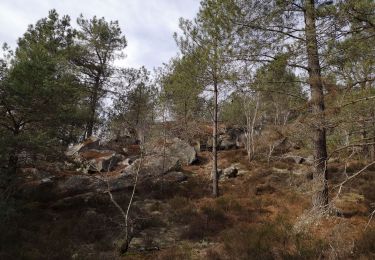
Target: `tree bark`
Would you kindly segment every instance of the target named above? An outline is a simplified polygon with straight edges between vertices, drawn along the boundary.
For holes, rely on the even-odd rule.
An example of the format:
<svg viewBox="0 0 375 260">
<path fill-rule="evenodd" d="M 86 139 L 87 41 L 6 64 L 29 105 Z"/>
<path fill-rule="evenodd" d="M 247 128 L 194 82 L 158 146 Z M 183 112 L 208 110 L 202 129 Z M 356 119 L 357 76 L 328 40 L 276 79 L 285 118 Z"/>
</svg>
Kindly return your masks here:
<svg viewBox="0 0 375 260">
<path fill-rule="evenodd" d="M 98 99 L 100 88 L 100 77 L 98 76 L 95 80 L 95 84 L 93 90 L 91 98 L 90 107 L 90 112 L 87 124 L 86 134 L 86 138 L 88 138 L 93 135 L 94 128 L 95 124 L 96 115 L 96 111 L 98 103 Z"/>
<path fill-rule="evenodd" d="M 370 151 L 370 159 L 371 161 L 375 161 L 375 113 L 373 109 L 372 112 L 372 119 L 373 123 L 372 124 L 373 140 L 374 144 L 371 146 Z"/>
<path fill-rule="evenodd" d="M 14 176 L 17 172 L 18 165 L 19 161 L 19 152 L 18 143 L 15 143 L 13 147 L 9 153 L 8 164 L 8 173 L 10 176 Z M 17 137 L 20 133 L 20 128 L 19 124 L 15 124 L 13 131 L 13 134 L 14 138 L 18 138 Z"/>
<path fill-rule="evenodd" d="M 247 153 L 248 161 L 250 162 L 252 159 L 252 155 L 251 140 L 252 142 L 251 135 L 251 131 L 252 127 L 251 122 L 251 114 L 248 103 L 247 105 L 246 103 L 245 107 L 246 119 L 246 130 L 245 134 L 246 138 L 246 148 L 245 146 Z"/>
<path fill-rule="evenodd" d="M 212 163 L 213 164 L 212 169 L 213 190 L 213 197 L 218 197 L 219 193 L 218 182 L 217 159 L 217 142 L 218 122 L 218 88 L 217 83 L 218 82 L 214 81 L 214 105 L 213 126 L 213 141 L 212 154 L 213 158 Z"/>
<path fill-rule="evenodd" d="M 304 13 L 305 19 L 305 30 L 308 66 L 309 81 L 311 92 L 311 98 L 312 112 L 315 120 L 313 128 L 314 160 L 313 188 L 312 205 L 314 209 L 323 209 L 327 207 L 328 203 L 328 189 L 326 165 L 327 156 L 326 143 L 326 135 L 324 111 L 325 110 L 324 101 L 323 85 L 321 77 L 321 69 L 319 59 L 317 38 L 316 29 L 316 12 L 314 0 L 305 0 L 305 9 Z"/>
<path fill-rule="evenodd" d="M 251 161 L 254 158 L 255 154 L 255 143 L 254 139 L 255 131 L 255 127 L 257 116 L 259 106 L 260 96 L 259 91 L 256 96 L 256 104 L 252 121 L 251 130 L 251 155 Z"/>
<path fill-rule="evenodd" d="M 188 113 L 187 108 L 187 103 L 185 99 L 184 104 L 184 119 L 185 133 L 188 133 L 188 129 L 187 116 Z"/>
<path fill-rule="evenodd" d="M 8 171 L 9 175 L 13 175 L 16 174 L 17 171 L 18 161 L 19 160 L 18 155 L 16 149 L 13 149 L 10 153 L 8 163 Z"/>
<path fill-rule="evenodd" d="M 362 126 L 362 130 L 361 133 L 363 142 L 365 143 L 367 142 L 367 138 L 366 123 L 364 122 Z M 368 158 L 370 152 L 369 145 L 363 145 L 362 147 L 362 151 L 364 158 Z"/>
</svg>

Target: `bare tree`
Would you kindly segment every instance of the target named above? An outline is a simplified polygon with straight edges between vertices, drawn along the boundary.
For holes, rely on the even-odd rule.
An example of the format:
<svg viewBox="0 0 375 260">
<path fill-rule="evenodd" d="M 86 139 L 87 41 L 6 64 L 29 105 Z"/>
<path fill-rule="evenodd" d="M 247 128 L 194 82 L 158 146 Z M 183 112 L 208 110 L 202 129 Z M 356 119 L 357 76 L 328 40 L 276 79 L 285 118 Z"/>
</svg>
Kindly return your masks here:
<svg viewBox="0 0 375 260">
<path fill-rule="evenodd" d="M 255 127 L 258 114 L 259 105 L 260 101 L 260 95 L 258 91 L 253 98 L 245 95 L 243 99 L 243 101 L 244 111 L 246 119 L 246 129 L 245 133 L 246 141 L 245 147 L 247 152 L 248 161 L 250 162 L 253 158 L 255 154 L 255 142 L 254 138 L 255 132 Z M 253 102 L 249 102 L 255 98 L 255 108 Z"/>
<path fill-rule="evenodd" d="M 134 178 L 134 182 L 132 192 L 128 203 L 126 207 L 127 208 L 123 208 L 117 201 L 112 192 L 108 174 L 109 174 L 112 164 L 112 159 L 110 162 L 108 167 L 107 172 L 103 173 L 103 177 L 102 175 L 101 178 L 94 177 L 97 179 L 105 183 L 106 187 L 105 193 L 107 193 L 109 197 L 111 203 L 113 204 L 120 214 L 122 218 L 123 223 L 122 221 L 121 225 L 124 229 L 123 230 L 124 236 L 119 246 L 118 250 L 121 255 L 125 254 L 129 250 L 129 246 L 134 234 L 134 224 L 130 217 L 131 209 L 134 199 L 136 189 L 138 182 L 139 173 L 141 169 L 143 161 L 143 150 L 141 147 L 141 152 L 140 159 L 133 163 L 138 163 L 136 170 Z M 96 167 L 93 163 L 90 166 L 95 168 Z M 97 171 L 100 172 L 98 168 Z"/>
</svg>

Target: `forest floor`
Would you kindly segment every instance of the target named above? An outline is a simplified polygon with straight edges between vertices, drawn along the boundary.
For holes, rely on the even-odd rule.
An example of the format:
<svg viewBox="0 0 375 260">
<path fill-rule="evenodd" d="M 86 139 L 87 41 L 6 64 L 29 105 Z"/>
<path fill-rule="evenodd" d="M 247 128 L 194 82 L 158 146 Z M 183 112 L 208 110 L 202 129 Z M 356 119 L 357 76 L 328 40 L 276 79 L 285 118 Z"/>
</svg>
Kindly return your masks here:
<svg viewBox="0 0 375 260">
<path fill-rule="evenodd" d="M 137 189 L 134 205 L 132 209 L 138 230 L 132 240 L 129 252 L 120 258 L 115 252 L 114 238 L 119 236 L 121 228 L 118 223 L 121 218 L 116 209 L 109 201 L 107 195 L 98 196 L 84 204 L 62 206 L 56 207 L 47 204 L 29 203 L 15 220 L 13 228 L 2 227 L 2 249 L 6 248 L 9 252 L 3 255 L 11 256 L 15 259 L 265 259 L 375 259 L 375 220 L 369 223 L 369 215 L 373 209 L 372 203 L 375 199 L 375 168 L 369 168 L 342 188 L 340 195 L 336 197 L 335 189 L 330 195 L 334 206 L 340 209 L 340 214 L 318 217 L 310 213 L 311 181 L 308 173 L 310 166 L 293 162 L 273 161 L 269 163 L 263 158 L 257 158 L 251 162 L 247 162 L 245 150 L 219 151 L 219 168 L 223 169 L 235 164 L 239 170 L 238 177 L 220 180 L 220 195 L 217 199 L 211 196 L 210 164 L 211 156 L 210 152 L 200 152 L 197 163 L 182 168 L 188 179 L 182 183 L 157 187 L 145 185 Z M 344 163 L 334 162 L 329 167 L 329 184 L 331 188 L 343 180 Z M 346 171 L 349 175 L 363 168 L 362 162 L 352 161 L 346 165 Z M 121 205 L 127 205 L 129 197 L 124 193 L 118 192 L 115 197 Z"/>
<path fill-rule="evenodd" d="M 220 180 L 220 197 L 215 199 L 210 196 L 210 162 L 211 154 L 207 152 L 199 153 L 199 163 L 183 168 L 191 176 L 179 190 L 174 190 L 174 196 L 163 201 L 168 205 L 166 211 L 161 214 L 167 226 L 174 227 L 178 234 L 173 243 L 159 251 L 128 257 L 135 259 L 285 259 L 349 258 L 356 259 L 360 256 L 364 259 L 373 259 L 375 242 L 374 221 L 369 224 L 370 204 L 374 200 L 375 169 L 372 168 L 352 182 L 345 185 L 339 196 L 335 193 L 330 194 L 333 207 L 339 207 L 339 215 L 328 214 L 322 218 L 310 213 L 311 189 L 309 175 L 305 173 L 310 167 L 290 162 L 277 161 L 268 163 L 259 159 L 249 163 L 244 150 L 219 151 L 219 168 L 223 169 L 233 165 L 240 168 L 238 177 Z M 330 187 L 333 187 L 342 181 L 342 171 L 345 167 L 342 163 L 334 163 L 330 168 Z M 345 168 L 349 174 L 361 169 L 362 163 L 353 161 Z"/>
</svg>

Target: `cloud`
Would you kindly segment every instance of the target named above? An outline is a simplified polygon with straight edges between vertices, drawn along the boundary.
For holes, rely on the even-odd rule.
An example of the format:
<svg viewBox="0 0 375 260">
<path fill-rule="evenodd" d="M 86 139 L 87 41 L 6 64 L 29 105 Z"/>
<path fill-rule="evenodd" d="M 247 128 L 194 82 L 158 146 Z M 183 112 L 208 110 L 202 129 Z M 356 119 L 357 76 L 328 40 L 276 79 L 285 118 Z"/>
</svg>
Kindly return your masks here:
<svg viewBox="0 0 375 260">
<path fill-rule="evenodd" d="M 198 11 L 200 0 L 89 0 L 1 0 L 0 5 L 0 42 L 6 42 L 15 48 L 17 39 L 25 32 L 29 24 L 33 24 L 39 19 L 47 16 L 49 10 L 56 9 L 60 15 L 68 14 L 74 21 L 81 13 L 87 18 L 94 16 L 104 17 L 108 20 L 118 20 L 123 32 L 128 40 L 128 46 L 125 51 L 127 58 L 117 63 L 126 66 L 139 67 L 143 65 L 150 69 L 159 66 L 164 62 L 166 62 L 178 52 L 172 36 L 174 31 L 178 31 L 178 19 L 181 17 L 192 19 Z"/>
</svg>

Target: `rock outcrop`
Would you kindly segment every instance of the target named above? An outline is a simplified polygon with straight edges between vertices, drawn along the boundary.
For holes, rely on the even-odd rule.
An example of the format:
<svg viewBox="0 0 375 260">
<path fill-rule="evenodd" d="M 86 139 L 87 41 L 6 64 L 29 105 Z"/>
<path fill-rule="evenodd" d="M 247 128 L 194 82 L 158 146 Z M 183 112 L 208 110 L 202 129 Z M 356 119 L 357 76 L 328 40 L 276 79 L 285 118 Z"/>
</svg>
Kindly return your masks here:
<svg viewBox="0 0 375 260">
<path fill-rule="evenodd" d="M 164 141 L 163 139 L 157 139 L 145 144 L 145 150 L 146 154 L 155 156 L 160 157 L 174 157 L 178 159 L 181 166 L 188 165 L 192 163 L 196 160 L 196 152 L 194 148 L 190 145 L 182 140 L 178 138 L 174 138 L 172 139 L 168 139 Z"/>
<path fill-rule="evenodd" d="M 241 148 L 245 146 L 246 140 L 243 129 L 242 129 L 238 127 L 232 127 L 230 128 L 224 129 L 220 132 L 218 134 L 218 139 L 217 148 L 221 150 L 228 150 L 232 149 Z M 208 150 L 212 149 L 212 138 L 213 137 L 209 136 L 206 143 L 206 149 Z"/>
<path fill-rule="evenodd" d="M 305 158 L 301 156 L 297 155 L 287 154 L 282 157 L 283 161 L 288 162 L 290 162 L 298 164 L 303 164 L 301 163 L 305 162 Z"/>
<path fill-rule="evenodd" d="M 101 146 L 100 139 L 94 137 L 90 137 L 83 142 L 75 145 L 68 148 L 65 154 L 76 163 L 80 166 L 76 170 L 83 173 L 96 172 L 112 171 L 118 164 L 126 159 L 123 155 L 119 154 L 112 150 L 104 149 L 108 147 Z"/>
<path fill-rule="evenodd" d="M 147 155 L 142 158 L 138 159 L 132 164 L 123 170 L 122 175 L 135 175 L 139 168 L 139 175 L 142 176 L 157 177 L 170 171 L 174 170 L 178 170 L 180 167 L 179 158 L 170 156 L 165 158 L 154 155 Z"/>
<path fill-rule="evenodd" d="M 231 139 L 230 136 L 224 136 L 220 138 L 219 143 L 219 149 L 223 150 L 227 150 L 236 148 L 236 140 Z"/>
<path fill-rule="evenodd" d="M 226 178 L 233 178 L 237 177 L 238 171 L 238 169 L 234 166 L 233 165 L 223 170 L 223 177 Z"/>
<path fill-rule="evenodd" d="M 43 174 L 37 169 L 28 170 L 27 175 L 31 176 L 22 187 L 20 194 L 21 197 L 29 197 L 33 198 L 37 201 L 57 201 L 57 205 L 67 205 L 72 201 L 78 201 L 87 200 L 98 194 L 106 193 L 108 189 L 113 192 L 130 189 L 134 186 L 135 178 L 138 174 L 138 185 L 148 182 L 157 183 L 161 182 L 172 185 L 186 180 L 187 176 L 184 173 L 180 172 L 181 166 L 191 164 L 196 158 L 196 153 L 193 147 L 181 140 L 176 138 L 169 140 L 165 143 L 165 149 L 161 149 L 159 143 L 148 144 L 145 155 L 134 158 L 126 157 L 111 150 L 105 150 L 100 145 L 99 139 L 95 138 L 90 138 L 83 143 L 70 147 L 66 153 L 80 167 L 74 171 L 66 171 L 63 173 Z M 44 195 L 48 193 L 48 198 Z"/>
<path fill-rule="evenodd" d="M 81 152 L 83 152 L 92 149 L 99 149 L 100 145 L 100 139 L 99 139 L 96 137 L 92 136 L 88 138 L 83 142 L 69 147 L 65 153 L 67 156 L 71 157 L 75 156 Z"/>
<path fill-rule="evenodd" d="M 91 172 L 96 172 L 109 171 L 113 170 L 116 165 L 121 161 L 125 160 L 126 159 L 122 155 L 116 154 L 116 152 L 109 150 L 89 150 L 79 154 L 78 160 L 83 163 L 86 167 L 83 167 L 83 171 L 86 173 L 90 171 Z"/>
</svg>

